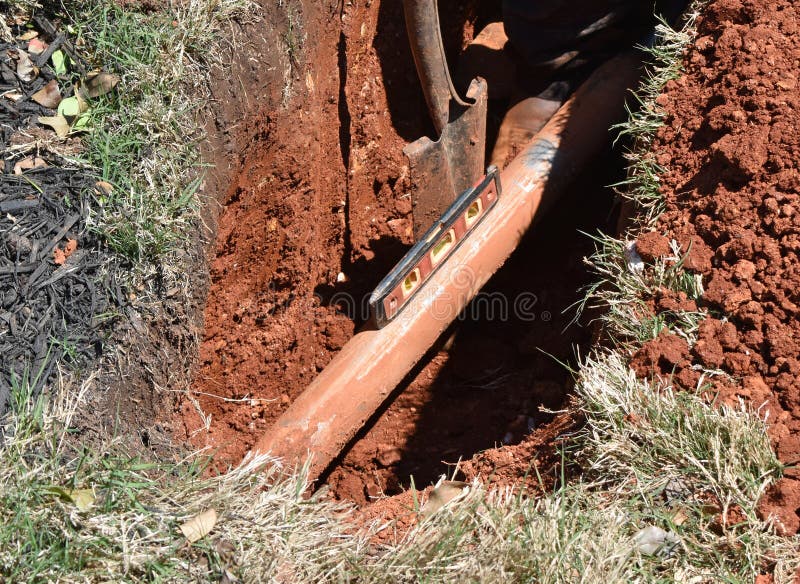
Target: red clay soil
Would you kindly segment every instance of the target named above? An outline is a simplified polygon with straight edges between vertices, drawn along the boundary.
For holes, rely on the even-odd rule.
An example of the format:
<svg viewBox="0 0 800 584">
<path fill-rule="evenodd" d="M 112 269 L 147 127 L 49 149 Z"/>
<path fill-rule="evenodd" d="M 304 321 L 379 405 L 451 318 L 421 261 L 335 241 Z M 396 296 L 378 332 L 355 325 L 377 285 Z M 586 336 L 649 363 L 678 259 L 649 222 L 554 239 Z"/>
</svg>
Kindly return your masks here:
<svg viewBox="0 0 800 584">
<path fill-rule="evenodd" d="M 414 74 L 410 55 L 405 55 L 399 5 L 382 10 L 378 3 L 339 15 L 313 2 L 291 6 L 302 25 L 302 51 L 287 61 L 289 89 L 294 95 L 285 109 L 263 112 L 248 132 L 250 137 L 239 175 L 229 189 L 225 210 L 220 217 L 215 254 L 210 266 L 212 283 L 205 312 L 205 328 L 194 386 L 196 402 L 185 400 L 179 413 L 186 435 L 195 446 L 212 446 L 219 468 L 238 462 L 265 428 L 279 416 L 355 331 L 354 321 L 324 302 L 335 291 L 350 292 L 360 298 L 400 256 L 410 240 L 409 202 L 401 149 L 405 145 L 392 120 L 421 120 L 424 106 L 408 83 Z M 381 75 L 380 52 L 398 53 L 394 61 L 409 66 Z M 384 79 L 395 80 L 391 108 Z M 383 41 L 372 43 L 379 27 Z M 421 127 L 404 131 L 422 133 Z"/>
<path fill-rule="evenodd" d="M 176 414 L 182 437 L 197 447 L 211 446 L 218 469 L 237 463 L 268 426 L 289 406 L 367 317 L 362 308 L 340 301 L 345 293 L 361 302 L 411 243 L 410 203 L 403 145 L 431 131 L 404 30 L 401 2 L 377 2 L 345 4 L 344 13 L 331 12 L 310 1 L 298 6 L 304 53 L 291 65 L 292 96 L 286 109 L 264 112 L 252 126 L 241 129 L 249 141 L 238 178 L 230 187 L 210 268 L 212 281 L 205 313 L 205 328 L 193 390 Z M 589 331 L 576 325 L 563 332 L 571 317 L 561 312 L 574 301 L 587 276 L 581 261 L 591 245 L 576 230 L 594 231 L 608 219 L 609 192 L 596 186 L 614 182 L 615 165 L 600 161 L 605 168 L 593 171 L 591 184 L 579 186 L 560 209 L 547 217 L 486 290 L 495 294 L 473 308 L 475 314 L 456 325 L 442 350 L 432 352 L 326 477 L 332 496 L 364 503 L 376 496 L 402 492 L 412 474 L 418 488 L 430 483 L 461 459 L 460 476 L 517 483 L 531 473 L 533 457 L 543 474 L 552 469 L 552 442 L 567 423 L 540 408 L 560 409 L 571 384 L 569 373 L 555 359 L 571 361 L 575 345 L 588 346 Z M 452 53 L 470 39 L 476 17 L 470 3 L 454 2 L 441 10 Z M 503 309 L 513 316 L 514 302 L 525 312 L 524 319 L 506 317 Z M 508 304 L 493 303 L 502 294 Z"/>
<path fill-rule="evenodd" d="M 709 370 L 722 370 L 730 376 L 705 377 L 706 394 L 720 403 L 737 403 L 741 397 L 767 417 L 773 446 L 786 468 L 784 476 L 760 501 L 761 515 L 775 514 L 787 534 L 797 533 L 800 526 L 800 472 L 795 466 L 800 459 L 800 262 L 800 96 L 797 85 L 800 74 L 800 20 L 794 3 L 786 0 L 719 0 L 711 2 L 699 22 L 699 35 L 686 57 L 686 75 L 669 84 L 659 102 L 669 115 L 654 147 L 658 163 L 666 168 L 662 181 L 667 208 L 656 230 L 691 250 L 687 267 L 702 275 L 705 291 L 700 305 L 711 315 L 701 324 L 697 343 L 691 348 L 680 338 L 665 332 L 634 355 L 631 364 L 643 375 L 673 375 L 679 386 L 696 389 L 701 374 L 690 366 L 698 364 Z M 666 253 L 665 239 L 649 234 L 636 243 L 642 256 L 650 259 Z M 665 311 L 675 307 L 693 308 L 688 300 L 668 294 L 653 301 L 656 310 Z"/>
</svg>

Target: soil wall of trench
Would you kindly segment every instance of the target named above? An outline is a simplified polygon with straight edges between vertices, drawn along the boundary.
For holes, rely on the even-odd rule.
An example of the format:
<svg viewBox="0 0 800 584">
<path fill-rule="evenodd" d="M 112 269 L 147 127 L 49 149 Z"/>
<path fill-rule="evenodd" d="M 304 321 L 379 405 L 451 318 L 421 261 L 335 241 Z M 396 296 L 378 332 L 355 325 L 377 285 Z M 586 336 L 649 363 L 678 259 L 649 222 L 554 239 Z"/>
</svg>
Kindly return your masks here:
<svg viewBox="0 0 800 584">
<path fill-rule="evenodd" d="M 287 3 L 278 45 L 283 73 L 272 71 L 273 96 L 233 125 L 240 157 L 233 165 L 216 226 L 216 241 L 209 255 L 210 283 L 198 360 L 191 390 L 177 406 L 173 422 L 178 438 L 195 447 L 210 447 L 219 471 L 237 462 L 323 368 L 366 319 L 365 298 L 412 243 L 408 170 L 402 147 L 432 130 L 409 50 L 400 1 L 360 4 Z M 412 474 L 417 486 L 428 484 L 461 460 L 461 475 L 516 481 L 529 470 L 535 453 L 548 445 L 562 423 L 546 410 L 560 408 L 572 381 L 559 361 L 572 361 L 577 346 L 588 346 L 588 329 L 569 325 L 572 315 L 563 311 L 576 300 L 587 276 L 580 262 L 591 244 L 576 232 L 610 227 L 610 191 L 602 187 L 618 178 L 620 160 L 610 152 L 539 226 L 487 288 L 483 302 L 475 304 L 418 366 L 325 478 L 333 496 L 361 502 L 402 491 Z M 455 60 L 478 26 L 499 15 L 480 11 L 475 3 L 444 2 L 441 10 L 448 52 Z M 505 104 L 493 104 L 488 126 L 496 128 Z M 526 307 L 522 314 L 513 314 L 521 301 Z M 216 154 L 223 161 L 232 159 L 226 152 Z"/>
</svg>

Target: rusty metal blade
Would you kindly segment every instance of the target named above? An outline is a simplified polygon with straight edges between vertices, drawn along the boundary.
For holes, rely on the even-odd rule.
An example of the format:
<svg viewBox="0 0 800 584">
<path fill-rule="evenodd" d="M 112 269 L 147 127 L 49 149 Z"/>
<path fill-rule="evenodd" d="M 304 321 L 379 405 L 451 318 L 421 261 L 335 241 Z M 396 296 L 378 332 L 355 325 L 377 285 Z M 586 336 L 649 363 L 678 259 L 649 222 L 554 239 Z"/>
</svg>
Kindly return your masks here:
<svg viewBox="0 0 800 584">
<path fill-rule="evenodd" d="M 483 79 L 477 78 L 471 83 L 467 96 L 473 104 L 459 109 L 455 118 L 443 128 L 440 138 L 434 142 L 425 136 L 403 148 L 409 162 L 413 211 L 414 237 L 419 238 L 455 199 L 458 194 L 470 187 L 483 176 L 484 168 L 487 101 L 487 85 Z M 450 112 L 456 113 L 455 106 Z"/>
</svg>

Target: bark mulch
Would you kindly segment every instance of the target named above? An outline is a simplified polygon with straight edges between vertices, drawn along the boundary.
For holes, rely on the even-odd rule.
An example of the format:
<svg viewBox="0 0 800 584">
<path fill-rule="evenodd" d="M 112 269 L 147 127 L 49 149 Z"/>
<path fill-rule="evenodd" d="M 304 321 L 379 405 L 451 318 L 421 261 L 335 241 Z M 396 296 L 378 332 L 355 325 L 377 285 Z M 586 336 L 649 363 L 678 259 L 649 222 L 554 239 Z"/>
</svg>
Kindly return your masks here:
<svg viewBox="0 0 800 584">
<path fill-rule="evenodd" d="M 38 116 L 54 116 L 56 112 L 33 101 L 31 96 L 54 78 L 58 81 L 64 96 L 71 94 L 69 79 L 57 78 L 50 64 L 52 53 L 59 48 L 69 54 L 76 71 L 85 70 L 85 65 L 64 36 L 48 20 L 36 19 L 36 28 L 48 46 L 41 54 L 27 53 L 38 71 L 32 80 L 18 74 L 19 51 L 26 51 L 29 41 L 0 42 L 0 148 L 3 154 L 3 165 L 0 177 L 0 416 L 7 410 L 12 388 L 27 381 L 34 397 L 54 377 L 59 363 L 78 368 L 101 355 L 104 335 L 116 304 L 124 303 L 124 296 L 110 269 L 111 255 L 103 250 L 101 238 L 87 228 L 87 219 L 94 201 L 97 179 L 88 171 L 60 156 L 47 151 L 37 139 L 49 132 L 37 124 Z M 44 164 L 27 169 L 14 168 L 24 158 L 41 160 Z M 15 27 L 14 34 L 22 34 L 27 29 Z"/>
</svg>

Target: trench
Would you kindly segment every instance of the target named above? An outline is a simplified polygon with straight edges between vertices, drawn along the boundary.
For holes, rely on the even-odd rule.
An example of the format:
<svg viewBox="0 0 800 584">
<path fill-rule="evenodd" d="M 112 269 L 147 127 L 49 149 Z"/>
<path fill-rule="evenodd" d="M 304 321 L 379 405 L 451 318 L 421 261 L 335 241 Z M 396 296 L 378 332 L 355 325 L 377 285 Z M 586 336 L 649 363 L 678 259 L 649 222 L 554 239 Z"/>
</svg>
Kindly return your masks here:
<svg viewBox="0 0 800 584">
<path fill-rule="evenodd" d="M 408 172 L 402 146 L 432 131 L 405 36 L 399 1 L 329 7 L 299 2 L 292 5 L 302 30 L 303 52 L 290 64 L 291 97 L 288 106 L 272 108 L 257 132 L 249 134 L 239 172 L 229 188 L 210 267 L 211 285 L 205 312 L 205 327 L 192 389 L 175 413 L 183 440 L 196 447 L 210 447 L 217 471 L 236 464 L 366 320 L 366 297 L 412 243 Z M 458 463 L 489 449 L 530 439 L 563 407 L 573 385 L 567 366 L 588 351 L 592 330 L 587 318 L 575 324 L 572 308 L 589 278 L 582 259 L 593 249 L 589 238 L 579 233 L 614 230 L 613 191 L 606 186 L 620 179 L 622 159 L 609 145 L 608 152 L 582 173 L 553 209 L 541 216 L 508 261 L 321 479 L 333 497 L 362 503 L 433 482 L 441 475 L 458 476 Z M 448 53 L 455 56 L 476 29 L 497 14 L 479 11 L 476 4 L 451 2 L 451 10 L 442 10 Z M 495 133 L 507 103 L 490 103 L 489 134 Z"/>
</svg>

